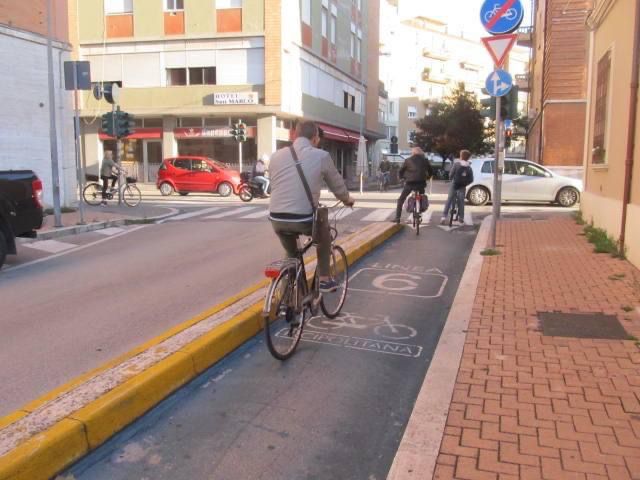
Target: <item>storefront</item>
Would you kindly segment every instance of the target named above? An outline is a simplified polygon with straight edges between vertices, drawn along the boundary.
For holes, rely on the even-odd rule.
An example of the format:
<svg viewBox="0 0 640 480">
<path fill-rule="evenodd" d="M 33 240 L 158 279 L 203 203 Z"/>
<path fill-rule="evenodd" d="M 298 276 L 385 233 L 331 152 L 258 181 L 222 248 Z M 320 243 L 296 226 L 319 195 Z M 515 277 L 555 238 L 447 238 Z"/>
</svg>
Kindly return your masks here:
<svg viewBox="0 0 640 480">
<path fill-rule="evenodd" d="M 235 169 L 239 169 L 239 144 L 230 134 L 230 127 L 224 127 L 209 128 L 203 127 L 181 127 L 174 129 L 174 136 L 177 142 L 178 154 L 183 155 L 205 156 L 228 164 Z M 257 158 L 256 135 L 256 127 L 247 127 L 247 141 L 242 143 L 243 170 L 250 168 L 255 162 Z"/>
<path fill-rule="evenodd" d="M 124 168 L 128 171 L 129 175 L 136 177 L 141 182 L 155 182 L 157 177 L 157 173 L 163 159 L 162 144 L 162 128 L 136 128 L 135 133 L 121 140 L 118 154 L 119 160 Z M 101 132 L 98 136 L 103 143 L 103 151 L 111 150 L 115 152 L 117 144 L 115 139 Z"/>
<path fill-rule="evenodd" d="M 345 180 L 350 180 L 355 178 L 356 174 L 356 156 L 359 139 L 359 133 L 349 130 L 343 129 L 319 122 L 318 125 L 322 130 L 323 134 L 323 139 L 321 147 L 329 152 L 336 165 L 337 169 L 342 175 Z"/>
</svg>

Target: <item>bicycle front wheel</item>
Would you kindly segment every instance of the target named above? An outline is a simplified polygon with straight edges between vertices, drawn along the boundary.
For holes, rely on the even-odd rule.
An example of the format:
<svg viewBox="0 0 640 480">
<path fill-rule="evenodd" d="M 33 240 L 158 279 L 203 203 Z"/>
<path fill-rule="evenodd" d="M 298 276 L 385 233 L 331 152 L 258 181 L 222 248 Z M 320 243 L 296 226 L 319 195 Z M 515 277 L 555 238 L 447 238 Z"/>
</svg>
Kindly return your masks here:
<svg viewBox="0 0 640 480">
<path fill-rule="evenodd" d="M 102 190 L 101 186 L 97 183 L 90 183 L 86 185 L 83 191 L 83 196 L 84 200 L 87 204 L 95 206 L 100 204 L 102 200 Z"/>
<path fill-rule="evenodd" d="M 141 193 L 139 189 L 136 185 L 128 184 L 123 190 L 123 200 L 125 204 L 131 207 L 135 207 L 140 203 L 141 199 Z"/>
<path fill-rule="evenodd" d="M 348 287 L 348 262 L 346 254 L 341 246 L 335 245 L 332 248 L 330 260 L 330 275 L 335 280 L 338 286 L 334 292 L 322 293 L 320 305 L 322 310 L 326 317 L 331 318 L 335 318 L 340 312 L 344 304 L 346 298 Z"/>
<path fill-rule="evenodd" d="M 301 338 L 303 322 L 302 315 L 295 311 L 300 302 L 295 302 L 295 296 L 298 289 L 295 283 L 296 270 L 290 268 L 281 270 L 279 275 L 272 283 L 267 294 L 264 318 L 264 328 L 267 346 L 273 357 L 279 360 L 286 360 L 293 354 Z"/>
</svg>

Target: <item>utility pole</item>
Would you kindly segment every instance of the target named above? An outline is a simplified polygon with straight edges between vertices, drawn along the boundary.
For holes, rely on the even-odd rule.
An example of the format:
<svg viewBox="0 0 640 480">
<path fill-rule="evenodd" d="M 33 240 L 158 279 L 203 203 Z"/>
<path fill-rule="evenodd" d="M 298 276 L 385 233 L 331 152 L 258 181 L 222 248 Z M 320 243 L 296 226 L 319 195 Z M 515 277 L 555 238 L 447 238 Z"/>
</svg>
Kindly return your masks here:
<svg viewBox="0 0 640 480">
<path fill-rule="evenodd" d="M 78 187 L 79 191 L 79 202 L 80 224 L 84 226 L 84 202 L 82 197 L 83 189 L 82 189 L 84 177 L 83 169 L 80 150 L 80 139 L 79 103 L 78 88 L 78 62 L 73 62 L 73 78 L 74 100 L 74 129 L 75 151 Z"/>
<path fill-rule="evenodd" d="M 500 210 L 501 196 L 500 187 L 501 163 L 500 158 L 501 132 L 502 130 L 501 125 L 502 121 L 501 116 L 501 97 L 496 97 L 495 143 L 495 154 L 494 169 L 493 188 L 492 209 L 491 232 L 491 248 L 496 250 L 497 221 L 500 215 Z"/>
<path fill-rule="evenodd" d="M 50 124 L 50 143 L 51 159 L 52 181 L 52 191 L 54 210 L 54 227 L 63 227 L 61 216 L 60 195 L 60 182 L 59 177 L 58 154 L 55 97 L 55 89 L 53 71 L 53 53 L 52 38 L 53 34 L 52 21 L 52 0 L 47 0 L 47 53 L 48 75 L 49 110 Z"/>
</svg>

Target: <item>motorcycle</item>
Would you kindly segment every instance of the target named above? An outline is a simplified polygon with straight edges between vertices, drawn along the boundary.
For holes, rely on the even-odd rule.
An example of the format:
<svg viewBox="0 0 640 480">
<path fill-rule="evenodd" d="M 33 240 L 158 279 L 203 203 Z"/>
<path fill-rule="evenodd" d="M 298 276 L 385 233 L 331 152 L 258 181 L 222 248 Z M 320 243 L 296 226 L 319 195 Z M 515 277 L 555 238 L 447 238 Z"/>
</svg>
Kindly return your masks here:
<svg viewBox="0 0 640 480">
<path fill-rule="evenodd" d="M 262 185 L 251 178 L 249 174 L 243 171 L 240 176 L 242 182 L 239 188 L 238 195 L 243 202 L 250 202 L 254 197 L 261 198 L 266 198 L 262 191 Z M 267 197 L 270 193 L 270 184 L 267 190 Z"/>
</svg>

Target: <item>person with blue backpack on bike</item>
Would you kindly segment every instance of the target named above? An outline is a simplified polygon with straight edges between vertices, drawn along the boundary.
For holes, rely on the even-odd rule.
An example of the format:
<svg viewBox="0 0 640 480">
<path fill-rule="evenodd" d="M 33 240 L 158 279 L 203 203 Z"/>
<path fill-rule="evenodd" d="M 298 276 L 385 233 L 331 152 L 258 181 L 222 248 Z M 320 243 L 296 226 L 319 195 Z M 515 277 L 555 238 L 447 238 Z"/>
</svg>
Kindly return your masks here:
<svg viewBox="0 0 640 480">
<path fill-rule="evenodd" d="M 440 223 L 445 224 L 450 210 L 453 206 L 453 202 L 456 201 L 458 206 L 458 216 L 456 220 L 463 225 L 464 223 L 464 204 L 466 193 L 466 187 L 473 182 L 473 171 L 469 160 L 471 156 L 470 150 L 461 150 L 459 159 L 455 161 L 451 168 L 449 177 L 451 181 L 450 182 L 448 197 Z"/>
</svg>

